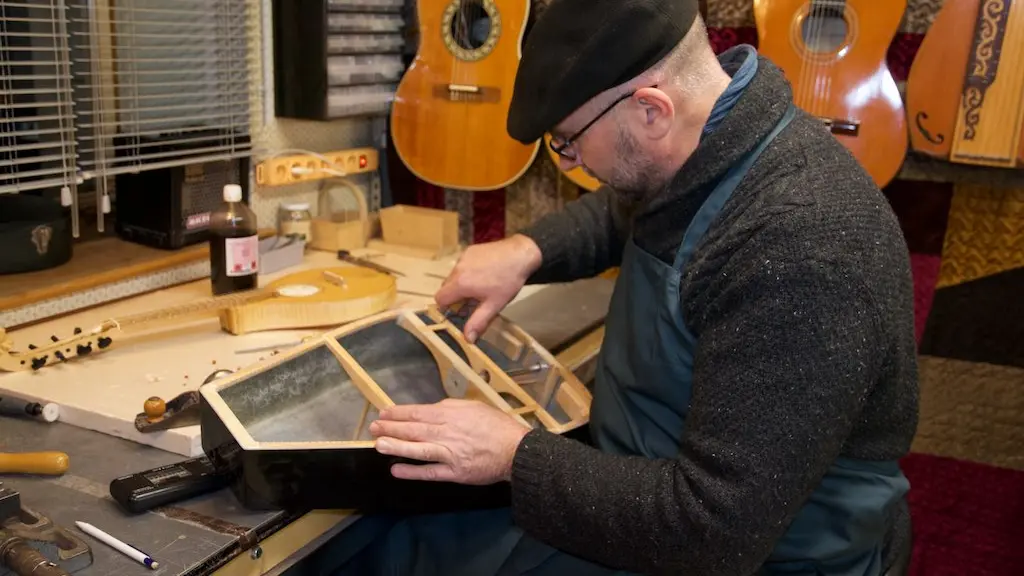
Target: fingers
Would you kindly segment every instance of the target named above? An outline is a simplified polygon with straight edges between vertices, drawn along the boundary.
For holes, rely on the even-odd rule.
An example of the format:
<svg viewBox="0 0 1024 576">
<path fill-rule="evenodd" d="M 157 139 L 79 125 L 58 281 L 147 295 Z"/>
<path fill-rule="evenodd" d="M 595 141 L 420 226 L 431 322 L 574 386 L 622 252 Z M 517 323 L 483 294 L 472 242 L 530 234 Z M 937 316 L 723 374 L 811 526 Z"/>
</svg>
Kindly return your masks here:
<svg viewBox="0 0 1024 576">
<path fill-rule="evenodd" d="M 437 404 L 398 404 L 380 411 L 378 421 L 384 420 L 389 421 L 411 421 L 436 424 L 444 422 L 444 407 Z"/>
<path fill-rule="evenodd" d="M 417 465 L 400 463 L 402 464 L 394 464 L 391 469 L 392 474 L 395 478 L 411 480 L 438 481 L 443 481 L 452 482 L 456 480 L 456 476 L 453 468 L 445 464 L 431 464 Z"/>
<path fill-rule="evenodd" d="M 478 337 L 487 327 L 497 314 L 501 307 L 492 300 L 485 300 L 478 305 L 465 324 L 465 336 L 469 342 L 474 343 Z"/>
<path fill-rule="evenodd" d="M 418 422 L 400 421 L 386 421 L 378 420 L 371 423 L 369 430 L 374 437 L 389 437 L 402 440 L 417 442 L 427 442 L 439 440 L 440 435 L 440 427 L 435 424 L 427 424 Z"/>
<path fill-rule="evenodd" d="M 440 445 L 427 442 L 411 442 L 389 437 L 378 438 L 375 444 L 375 449 L 382 454 L 429 462 L 437 462 L 446 463 L 450 462 L 451 452 L 446 448 Z"/>
</svg>

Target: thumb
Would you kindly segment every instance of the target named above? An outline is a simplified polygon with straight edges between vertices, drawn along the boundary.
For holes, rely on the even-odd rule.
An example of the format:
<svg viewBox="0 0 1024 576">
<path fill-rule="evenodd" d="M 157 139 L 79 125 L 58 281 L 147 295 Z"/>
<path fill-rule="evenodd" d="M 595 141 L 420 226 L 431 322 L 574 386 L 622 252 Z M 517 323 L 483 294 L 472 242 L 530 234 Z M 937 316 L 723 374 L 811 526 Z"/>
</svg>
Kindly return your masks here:
<svg viewBox="0 0 1024 576">
<path fill-rule="evenodd" d="M 474 343 L 478 337 L 486 328 L 496 315 L 500 307 L 493 298 L 479 303 L 465 324 L 464 331 L 466 337 L 469 342 Z"/>
</svg>

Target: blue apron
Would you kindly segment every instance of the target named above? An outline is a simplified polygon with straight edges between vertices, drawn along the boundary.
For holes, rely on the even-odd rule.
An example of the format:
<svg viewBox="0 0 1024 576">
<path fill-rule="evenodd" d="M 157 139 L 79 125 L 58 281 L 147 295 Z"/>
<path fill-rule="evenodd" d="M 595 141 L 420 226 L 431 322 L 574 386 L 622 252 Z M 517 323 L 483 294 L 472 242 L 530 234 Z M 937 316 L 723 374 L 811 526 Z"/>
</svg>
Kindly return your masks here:
<svg viewBox="0 0 1024 576">
<path fill-rule="evenodd" d="M 693 352 L 697 341 L 684 321 L 679 298 L 682 273 L 702 237 L 760 154 L 791 120 L 796 109 L 791 106 L 777 126 L 755 150 L 725 175 L 693 218 L 670 267 L 636 246 L 631 238 L 627 243 L 605 323 L 606 332 L 598 362 L 590 422 L 591 433 L 597 447 L 606 452 L 661 458 L 676 458 L 691 395 Z M 387 534 L 376 539 L 369 552 L 334 576 L 385 574 L 409 576 L 606 576 L 624 574 L 559 551 L 523 533 L 512 521 L 511 510 L 505 509 L 418 516 L 390 522 L 381 518 L 370 519 L 365 529 Z M 885 508 L 899 498 L 907 486 L 896 464 L 843 461 L 834 465 L 775 550 L 762 574 L 841 575 L 872 576 L 878 574 Z M 342 556 L 352 557 L 354 534 Z"/>
</svg>

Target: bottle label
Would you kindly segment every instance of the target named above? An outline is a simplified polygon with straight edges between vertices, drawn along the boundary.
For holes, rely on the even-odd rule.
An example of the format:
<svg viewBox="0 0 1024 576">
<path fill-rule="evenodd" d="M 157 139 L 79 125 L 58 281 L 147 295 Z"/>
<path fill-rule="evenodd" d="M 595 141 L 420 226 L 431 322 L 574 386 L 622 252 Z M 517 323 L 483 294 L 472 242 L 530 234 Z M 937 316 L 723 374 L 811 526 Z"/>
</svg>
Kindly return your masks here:
<svg viewBox="0 0 1024 576">
<path fill-rule="evenodd" d="M 225 238 L 226 275 L 233 277 L 250 275 L 258 272 L 258 235 L 241 238 Z"/>
</svg>

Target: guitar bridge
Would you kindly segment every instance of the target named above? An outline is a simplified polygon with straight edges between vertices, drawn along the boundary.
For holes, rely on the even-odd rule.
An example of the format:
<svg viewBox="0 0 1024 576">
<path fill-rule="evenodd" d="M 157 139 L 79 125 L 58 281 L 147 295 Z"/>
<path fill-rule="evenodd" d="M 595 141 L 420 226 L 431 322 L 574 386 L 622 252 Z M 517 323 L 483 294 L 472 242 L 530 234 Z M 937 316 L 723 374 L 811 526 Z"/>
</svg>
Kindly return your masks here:
<svg viewBox="0 0 1024 576">
<path fill-rule="evenodd" d="M 498 102 L 500 98 L 500 89 L 493 87 L 458 84 L 443 84 L 435 86 L 434 93 L 435 97 L 454 102 L 482 102 L 491 103 Z"/>
<path fill-rule="evenodd" d="M 832 134 L 852 136 L 856 137 L 859 133 L 859 121 L 821 117 L 819 118 L 825 126 L 829 128 Z"/>
</svg>

